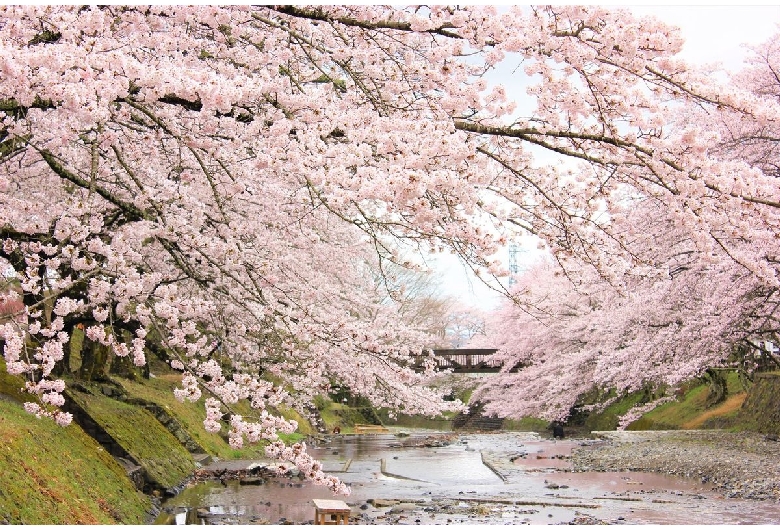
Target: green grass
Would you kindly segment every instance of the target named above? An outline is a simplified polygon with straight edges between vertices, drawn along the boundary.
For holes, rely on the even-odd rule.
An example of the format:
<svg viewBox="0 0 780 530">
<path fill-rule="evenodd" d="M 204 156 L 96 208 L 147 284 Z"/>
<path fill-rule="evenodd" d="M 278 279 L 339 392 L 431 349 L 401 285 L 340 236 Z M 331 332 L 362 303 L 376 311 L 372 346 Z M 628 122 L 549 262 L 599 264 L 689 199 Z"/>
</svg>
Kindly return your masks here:
<svg viewBox="0 0 780 530">
<path fill-rule="evenodd" d="M 325 408 L 320 410 L 320 415 L 327 433 L 330 432 L 334 427 L 339 426 L 342 433 L 353 432 L 352 426 L 356 423 L 363 423 L 362 417 L 356 420 L 355 415 L 350 413 L 350 408 L 340 403 L 328 402 Z"/>
<path fill-rule="evenodd" d="M 456 393 L 455 397 L 463 403 L 469 403 L 472 395 L 476 387 L 467 387 Z"/>
<path fill-rule="evenodd" d="M 503 430 L 526 432 L 542 432 L 546 431 L 550 422 L 542 419 L 531 417 L 525 417 L 519 420 L 505 419 L 503 425 Z"/>
<path fill-rule="evenodd" d="M 691 388 L 681 399 L 666 403 L 647 413 L 639 420 L 629 425 L 628 430 L 667 430 L 680 429 L 686 423 L 693 421 L 705 411 L 704 405 L 709 391 L 704 383 Z"/>
<path fill-rule="evenodd" d="M 628 427 L 628 430 L 669 430 L 695 428 L 707 426 L 707 422 L 713 422 L 715 418 L 721 418 L 721 427 L 730 422 L 729 418 L 736 418 L 739 411 L 734 406 L 740 399 L 731 399 L 740 396 L 744 396 L 744 390 L 736 372 L 731 372 L 726 375 L 727 388 L 730 399 L 729 404 L 722 404 L 712 407 L 706 407 L 709 390 L 706 383 L 695 381 L 683 387 L 685 391 L 681 398 L 664 404 L 649 412 Z"/>
<path fill-rule="evenodd" d="M 90 437 L 74 424 L 63 429 L 47 418 L 39 420 L 25 412 L 19 405 L 0 400 L 0 521 L 12 524 L 144 524 L 152 505 L 148 498 L 136 490 L 121 466 Z"/>
<path fill-rule="evenodd" d="M 315 434 L 315 430 L 309 421 L 293 409 L 285 406 L 280 406 L 278 409 L 279 413 L 285 418 L 289 420 L 295 420 L 298 424 L 298 428 L 297 432 L 290 435 L 279 435 L 286 443 L 293 443 L 302 440 L 307 436 Z"/>
<path fill-rule="evenodd" d="M 2 356 L 0 356 L 0 394 L 4 395 L 16 401 L 23 402 L 29 399 L 31 396 L 22 390 L 24 387 L 25 381 L 22 377 L 9 374 L 6 369 L 6 363 Z"/>
<path fill-rule="evenodd" d="M 190 437 L 209 454 L 224 459 L 247 459 L 265 455 L 262 444 L 251 444 L 239 449 L 232 449 L 223 436 L 226 432 L 225 428 L 219 433 L 209 433 L 204 429 L 205 409 L 203 400 L 193 403 L 188 401 L 180 402 L 174 397 L 173 390 L 179 385 L 180 375 L 176 373 L 161 373 L 158 368 L 156 377 L 147 380 L 135 381 L 116 377 L 113 379 L 121 385 L 129 397 L 137 398 L 157 404 L 177 420 Z M 280 434 L 280 438 L 288 444 L 299 441 L 312 432 L 309 423 L 296 412 L 290 409 L 282 408 L 281 413 L 285 418 L 298 420 L 300 432 L 289 435 Z M 233 405 L 235 412 L 240 414 L 249 421 L 257 412 L 249 407 L 248 403 L 243 402 Z"/>
<path fill-rule="evenodd" d="M 165 488 L 176 486 L 189 476 L 196 467 L 193 458 L 185 448 L 145 409 L 118 401 L 102 395 L 92 395 L 71 390 L 68 394 L 122 447 L 143 467 L 149 480 Z"/>
<path fill-rule="evenodd" d="M 120 378 L 113 378 L 119 382 L 129 397 L 139 398 L 156 404 L 178 420 L 182 427 L 207 453 L 224 459 L 231 458 L 250 458 L 256 456 L 258 452 L 257 446 L 238 450 L 232 449 L 219 433 L 208 433 L 202 425 L 205 418 L 205 408 L 203 400 L 193 403 L 188 401 L 180 402 L 174 397 L 173 390 L 179 383 L 179 375 L 169 375 L 159 375 L 154 378 L 137 382 Z"/>
<path fill-rule="evenodd" d="M 635 406 L 643 402 L 646 398 L 646 393 L 643 391 L 639 391 L 628 394 L 611 404 L 602 411 L 590 414 L 585 419 L 583 423 L 582 428 L 588 431 L 606 431 L 615 430 L 619 423 L 619 417 L 625 414 Z"/>
<path fill-rule="evenodd" d="M 74 424 L 63 429 L 48 419 L 38 419 L 24 411 L 19 403 L 29 400 L 33 397 L 21 391 L 24 384 L 23 378 L 7 374 L 4 361 L 0 360 L 0 394 L 12 399 L 0 400 L 0 520 L 13 524 L 140 524 L 144 522 L 151 507 L 149 499 L 135 489 L 121 466 L 95 441 Z"/>
</svg>

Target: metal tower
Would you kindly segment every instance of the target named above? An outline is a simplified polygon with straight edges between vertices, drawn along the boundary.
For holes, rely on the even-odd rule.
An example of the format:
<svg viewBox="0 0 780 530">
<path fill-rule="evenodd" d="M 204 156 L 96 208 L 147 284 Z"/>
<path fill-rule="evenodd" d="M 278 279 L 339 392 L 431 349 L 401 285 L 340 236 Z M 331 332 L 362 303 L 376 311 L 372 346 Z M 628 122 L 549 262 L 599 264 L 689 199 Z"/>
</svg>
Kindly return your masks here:
<svg viewBox="0 0 780 530">
<path fill-rule="evenodd" d="M 522 252 L 516 243 L 512 243 L 509 247 L 509 271 L 510 273 L 508 286 L 511 287 L 516 283 L 516 276 L 519 272 L 518 258 L 518 254 Z"/>
</svg>

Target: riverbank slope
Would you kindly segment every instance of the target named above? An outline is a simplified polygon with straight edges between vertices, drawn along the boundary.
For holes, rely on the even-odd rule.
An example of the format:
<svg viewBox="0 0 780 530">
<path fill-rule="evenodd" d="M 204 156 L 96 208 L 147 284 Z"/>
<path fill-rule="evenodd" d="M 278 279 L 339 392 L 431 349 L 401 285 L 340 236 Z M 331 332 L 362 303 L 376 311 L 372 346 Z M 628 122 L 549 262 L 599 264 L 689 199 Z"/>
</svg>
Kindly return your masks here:
<svg viewBox="0 0 780 530">
<path fill-rule="evenodd" d="M 225 434 L 206 433 L 201 424 L 205 415 L 203 403 L 178 402 L 173 395 L 179 377 L 156 363 L 157 377 L 135 380 L 115 376 L 94 382 L 68 380 L 66 409 L 74 413 L 74 422 L 64 429 L 47 418 L 37 419 L 24 411 L 22 403 L 30 398 L 21 391 L 24 381 L 19 377 L 8 374 L 0 357 L 0 524 L 142 524 L 151 522 L 157 515 L 158 498 L 171 494 L 199 468 L 202 462 L 214 459 L 253 458 L 264 453 L 257 445 L 239 450 L 230 448 Z M 311 428 L 301 420 L 302 429 Z"/>
<path fill-rule="evenodd" d="M 144 524 L 154 514 L 151 499 L 137 490 L 123 467 L 92 438 L 76 425 L 63 428 L 48 420 L 36 421 L 18 404 L 3 398 L 0 402 L 0 524 Z"/>
</svg>

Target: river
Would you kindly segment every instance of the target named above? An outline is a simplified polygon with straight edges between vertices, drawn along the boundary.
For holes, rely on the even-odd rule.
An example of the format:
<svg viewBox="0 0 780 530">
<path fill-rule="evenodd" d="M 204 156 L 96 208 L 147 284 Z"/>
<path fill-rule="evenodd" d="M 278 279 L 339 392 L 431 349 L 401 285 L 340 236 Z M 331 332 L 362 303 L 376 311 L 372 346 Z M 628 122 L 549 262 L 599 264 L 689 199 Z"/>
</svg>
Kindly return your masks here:
<svg viewBox="0 0 780 530">
<path fill-rule="evenodd" d="M 314 517 L 313 498 L 346 500 L 351 509 L 351 522 L 362 524 L 552 524 L 569 523 L 596 524 L 604 522 L 614 524 L 777 524 L 780 520 L 780 507 L 776 502 L 729 499 L 695 480 L 650 473 L 576 473 L 571 471 L 570 452 L 583 444 L 600 443 L 592 440 L 552 440 L 533 433 L 464 434 L 416 432 L 409 435 L 387 434 L 328 436 L 309 446 L 309 452 L 323 463 L 325 470 L 351 485 L 352 495 L 341 498 L 295 477 L 273 478 L 260 485 L 242 485 L 237 481 L 210 481 L 192 485 L 164 503 L 165 513 L 157 521 L 181 524 L 309 523 Z M 240 469 L 254 464 L 249 460 L 211 464 L 214 469 L 221 467 Z"/>
</svg>

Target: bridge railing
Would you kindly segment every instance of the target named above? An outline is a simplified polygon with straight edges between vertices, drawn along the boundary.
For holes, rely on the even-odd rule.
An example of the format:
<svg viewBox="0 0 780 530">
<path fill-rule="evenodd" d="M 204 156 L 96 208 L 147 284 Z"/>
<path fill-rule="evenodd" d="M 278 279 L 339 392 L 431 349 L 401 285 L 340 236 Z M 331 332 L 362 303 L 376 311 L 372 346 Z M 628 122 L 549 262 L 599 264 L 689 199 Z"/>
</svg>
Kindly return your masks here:
<svg viewBox="0 0 780 530">
<path fill-rule="evenodd" d="M 502 363 L 490 357 L 496 353 L 497 349 L 438 349 L 433 351 L 434 359 L 439 369 L 451 369 L 456 373 L 478 373 L 497 372 L 501 369 Z M 421 355 L 414 357 L 414 366 L 422 369 L 423 363 L 427 356 Z"/>
</svg>

